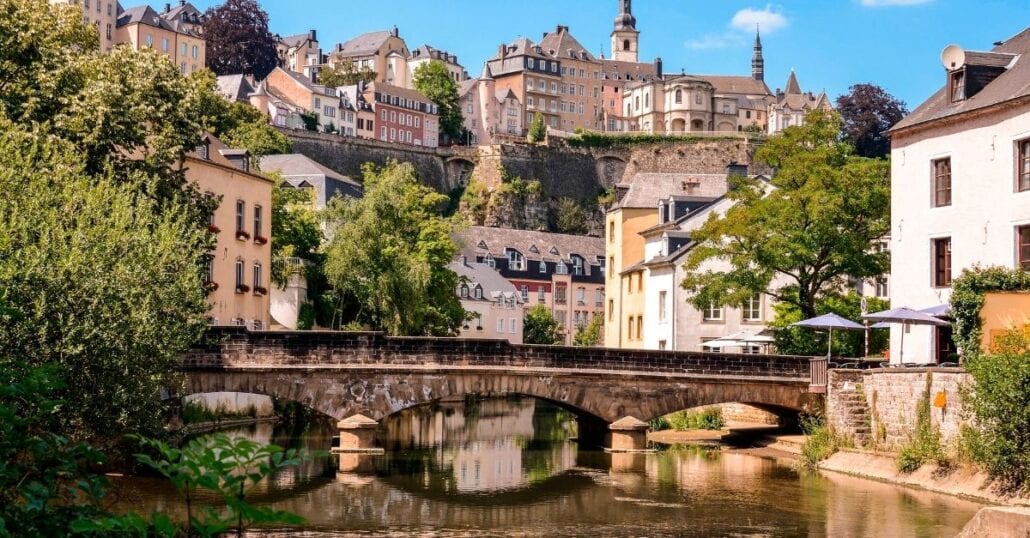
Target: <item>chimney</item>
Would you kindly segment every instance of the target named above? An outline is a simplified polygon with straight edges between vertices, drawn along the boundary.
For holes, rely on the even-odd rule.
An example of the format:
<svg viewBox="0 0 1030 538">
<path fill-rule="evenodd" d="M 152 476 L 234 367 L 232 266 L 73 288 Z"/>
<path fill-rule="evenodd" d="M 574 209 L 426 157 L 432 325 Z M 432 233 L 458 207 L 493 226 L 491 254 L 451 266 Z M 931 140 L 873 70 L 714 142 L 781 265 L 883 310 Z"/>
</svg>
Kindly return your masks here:
<svg viewBox="0 0 1030 538">
<path fill-rule="evenodd" d="M 165 6 L 164 13 L 169 13 L 171 9 L 171 5 L 170 3 L 166 3 Z"/>
<path fill-rule="evenodd" d="M 309 39 L 312 41 L 317 41 L 317 34 L 315 29 L 311 29 L 309 32 Z"/>
<path fill-rule="evenodd" d="M 186 0 L 179 0 L 179 3 L 180 7 L 184 7 L 186 3 Z"/>
<path fill-rule="evenodd" d="M 507 51 L 507 47 L 505 44 L 501 44 L 498 51 L 500 59 L 502 59 L 502 60 L 506 58 Z"/>
<path fill-rule="evenodd" d="M 655 61 L 655 65 L 656 79 L 659 80 L 663 79 L 663 61 L 661 57 L 657 57 Z"/>
<path fill-rule="evenodd" d="M 391 35 L 394 37 L 399 37 L 399 31 L 397 26 L 395 25 L 394 25 L 391 31 Z"/>
</svg>

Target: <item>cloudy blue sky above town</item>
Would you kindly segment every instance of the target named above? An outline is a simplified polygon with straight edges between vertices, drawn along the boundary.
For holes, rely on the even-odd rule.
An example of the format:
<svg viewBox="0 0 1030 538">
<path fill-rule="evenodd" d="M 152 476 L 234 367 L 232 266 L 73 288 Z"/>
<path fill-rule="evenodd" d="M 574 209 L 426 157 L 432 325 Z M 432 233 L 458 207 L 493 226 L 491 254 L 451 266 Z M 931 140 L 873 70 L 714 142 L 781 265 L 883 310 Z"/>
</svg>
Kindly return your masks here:
<svg viewBox="0 0 1030 538">
<path fill-rule="evenodd" d="M 1030 2 L 1023 0 L 804 0 L 770 3 L 688 0 L 638 0 L 632 3 L 641 33 L 641 60 L 663 57 L 666 71 L 705 74 L 749 74 L 755 24 L 761 25 L 766 63 L 766 81 L 772 91 L 783 86 L 791 68 L 795 69 L 804 90 L 825 90 L 834 98 L 858 81 L 879 83 L 914 108 L 944 81 L 938 54 L 950 42 L 972 50 L 990 49 L 992 43 L 1012 36 L 1030 23 Z M 363 32 L 397 26 L 410 48 L 426 43 L 456 54 L 472 76 L 477 76 L 484 60 L 495 53 L 499 44 L 522 36 L 537 40 L 557 24 L 569 25 L 573 34 L 595 54 L 609 49 L 609 35 L 617 8 L 616 0 L 524 0 L 516 3 L 475 0 L 402 0 L 358 6 L 336 0 L 263 0 L 274 31 L 287 36 L 315 28 L 324 49 Z M 219 0 L 200 0 L 195 5 L 204 10 Z"/>
</svg>

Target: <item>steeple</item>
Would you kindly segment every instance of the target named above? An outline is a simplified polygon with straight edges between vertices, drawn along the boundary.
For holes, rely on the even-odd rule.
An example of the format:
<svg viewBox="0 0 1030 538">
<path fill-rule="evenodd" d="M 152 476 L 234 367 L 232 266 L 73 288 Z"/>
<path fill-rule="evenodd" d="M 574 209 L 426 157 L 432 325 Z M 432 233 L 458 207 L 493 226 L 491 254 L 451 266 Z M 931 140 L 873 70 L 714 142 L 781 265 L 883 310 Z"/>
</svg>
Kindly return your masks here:
<svg viewBox="0 0 1030 538">
<path fill-rule="evenodd" d="M 617 61 L 621 61 L 637 63 L 639 56 L 639 32 L 636 28 L 636 20 L 632 13 L 631 0 L 619 0 L 619 15 L 615 18 L 613 31 L 611 35 L 612 39 L 612 58 Z"/>
<path fill-rule="evenodd" d="M 796 75 L 793 69 L 792 69 L 788 78 L 785 89 L 785 94 L 791 95 L 792 94 L 800 95 L 802 92 L 799 84 L 797 80 Z"/>
<path fill-rule="evenodd" d="M 760 32 L 758 27 L 756 24 L 756 37 L 753 50 L 752 67 L 752 78 L 759 81 L 764 81 L 764 60 L 762 52 L 762 44 L 760 38 Z"/>
</svg>

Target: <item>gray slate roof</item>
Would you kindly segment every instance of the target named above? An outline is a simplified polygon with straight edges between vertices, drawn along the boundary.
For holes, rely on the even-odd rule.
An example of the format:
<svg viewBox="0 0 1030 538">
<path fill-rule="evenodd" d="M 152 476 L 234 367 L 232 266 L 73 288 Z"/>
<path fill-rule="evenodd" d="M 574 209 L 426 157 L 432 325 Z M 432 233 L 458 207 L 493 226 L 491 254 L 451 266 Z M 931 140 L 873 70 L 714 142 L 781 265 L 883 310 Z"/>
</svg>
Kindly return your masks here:
<svg viewBox="0 0 1030 538">
<path fill-rule="evenodd" d="M 680 195 L 705 198 L 717 198 L 723 195 L 728 191 L 727 174 L 663 173 L 638 173 L 620 186 L 629 190 L 615 206 L 619 208 L 656 208 L 660 199 L 668 199 L 670 195 Z"/>
<path fill-rule="evenodd" d="M 255 90 L 244 74 L 237 74 L 235 75 L 225 75 L 217 77 L 218 92 L 227 99 L 233 101 L 247 101 L 249 97 Z"/>
<path fill-rule="evenodd" d="M 391 31 L 387 30 L 364 33 L 339 45 L 334 52 L 335 55 L 346 57 L 369 55 L 379 50 L 383 43 L 391 37 Z"/>
<path fill-rule="evenodd" d="M 449 269 L 468 280 L 468 284 L 471 291 L 477 284 L 483 288 L 483 301 L 494 301 L 502 295 L 509 299 L 513 299 L 521 303 L 521 296 L 513 284 L 502 276 L 498 271 L 486 264 L 472 261 L 466 261 L 460 258 L 448 265 Z M 469 296 L 463 300 L 476 300 L 470 291 Z"/>
<path fill-rule="evenodd" d="M 277 172 L 291 185 L 298 188 L 304 187 L 304 182 L 316 189 L 317 195 L 316 203 L 320 207 L 324 207 L 332 198 L 340 196 L 358 198 L 363 195 L 363 188 L 361 184 L 349 177 L 339 173 L 325 166 L 302 154 L 281 154 L 263 156 L 260 161 L 260 166 L 263 172 Z"/>
<path fill-rule="evenodd" d="M 513 248 L 519 251 L 529 260 L 564 261 L 569 262 L 571 254 L 577 254 L 585 258 L 587 265 L 596 264 L 599 256 L 602 260 L 606 252 L 603 238 L 534 231 L 478 226 L 473 226 L 458 234 L 457 238 L 461 244 L 461 254 L 473 260 L 477 254 L 482 256 L 488 253 L 495 258 L 505 258 L 505 248 Z"/>
</svg>

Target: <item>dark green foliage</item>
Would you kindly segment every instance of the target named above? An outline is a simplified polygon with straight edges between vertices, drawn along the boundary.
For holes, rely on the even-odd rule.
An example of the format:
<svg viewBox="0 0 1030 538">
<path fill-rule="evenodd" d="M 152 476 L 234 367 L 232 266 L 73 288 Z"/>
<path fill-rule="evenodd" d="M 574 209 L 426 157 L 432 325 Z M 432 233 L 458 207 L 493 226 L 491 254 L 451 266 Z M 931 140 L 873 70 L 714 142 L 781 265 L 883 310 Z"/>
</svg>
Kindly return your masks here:
<svg viewBox="0 0 1030 538">
<path fill-rule="evenodd" d="M 310 301 L 302 303 L 298 314 L 297 327 L 298 330 L 311 330 L 314 326 L 316 318 L 316 310 Z"/>
<path fill-rule="evenodd" d="M 462 134 L 464 119 L 461 111 L 457 84 L 451 76 L 444 61 L 433 60 L 416 68 L 413 77 L 413 85 L 415 89 L 424 95 L 437 105 L 439 113 L 439 131 L 442 138 L 452 140 L 458 140 Z"/>
<path fill-rule="evenodd" d="M 184 402 L 181 412 L 181 417 L 184 424 L 200 424 L 210 422 L 217 422 L 225 420 L 231 420 L 251 418 L 256 418 L 257 414 L 256 408 L 253 405 L 242 411 L 229 411 L 223 408 L 211 409 L 199 401 Z"/>
<path fill-rule="evenodd" d="M 696 430 L 720 430 L 726 423 L 721 409 L 717 406 L 712 406 L 698 411 L 685 410 L 672 413 L 651 421 L 651 430 L 656 431 L 671 429 L 679 431 Z"/>
<path fill-rule="evenodd" d="M 564 335 L 559 322 L 554 318 L 549 310 L 545 305 L 538 304 L 527 311 L 524 321 L 524 343 L 529 344 L 552 345 L 560 344 L 564 339 Z"/>
<path fill-rule="evenodd" d="M 224 4 L 207 9 L 204 27 L 207 67 L 219 75 L 242 74 L 253 74 L 258 80 L 263 79 L 274 70 L 278 61 L 277 43 L 269 30 L 267 13 L 262 9 L 256 0 L 226 0 Z"/>
<path fill-rule="evenodd" d="M 815 469 L 819 463 L 833 455 L 839 448 L 840 442 L 826 423 L 823 414 L 805 415 L 801 417 L 801 427 L 807 437 L 802 447 L 802 452 L 801 456 L 805 466 L 811 469 Z"/>
<path fill-rule="evenodd" d="M 540 112 L 536 112 L 528 128 L 527 140 L 532 143 L 542 142 L 546 137 L 546 127 L 543 116 Z"/>
<path fill-rule="evenodd" d="M 319 123 L 318 122 L 318 116 L 316 113 L 302 112 L 300 115 L 301 119 L 303 122 L 306 130 L 311 131 L 317 131 Z"/>
<path fill-rule="evenodd" d="M 952 282 L 951 315 L 954 320 L 954 340 L 963 356 L 968 357 L 980 352 L 982 337 L 980 312 L 983 306 L 985 293 L 990 292 L 1030 291 L 1030 272 L 1022 270 L 995 266 L 986 268 L 978 267 L 967 269 Z"/>
<path fill-rule="evenodd" d="M 740 138 L 732 136 L 703 136 L 646 134 L 616 135 L 592 132 L 583 132 L 567 139 L 568 144 L 573 147 L 594 148 L 606 149 L 648 144 L 676 144 L 693 143 L 705 141 L 740 140 Z"/>
<path fill-rule="evenodd" d="M 790 327 L 791 324 L 805 319 L 796 305 L 785 302 L 779 302 L 774 305 L 775 316 L 769 326 L 779 328 L 775 333 L 777 353 L 796 355 L 821 356 L 826 354 L 828 331 L 801 327 Z M 861 296 L 852 291 L 844 295 L 838 293 L 828 294 L 817 302 L 816 310 L 818 315 L 835 313 L 845 318 L 861 323 Z M 864 357 L 865 337 L 864 331 L 834 331 L 833 338 L 832 355 L 838 357 Z M 869 356 L 875 356 L 887 349 L 889 342 L 889 330 L 869 330 Z M 889 301 L 873 297 L 867 297 L 867 312 L 876 312 L 889 309 Z"/>
<path fill-rule="evenodd" d="M 908 113 L 905 103 L 895 98 L 882 88 L 872 84 L 857 84 L 852 86 L 847 94 L 838 97 L 836 107 L 844 122 L 842 132 L 845 140 L 855 147 L 857 154 L 864 157 L 881 158 L 889 156 L 890 150 L 890 141 L 887 131 L 902 119 Z"/>
<path fill-rule="evenodd" d="M 603 328 L 603 315 L 594 315 L 590 322 L 578 330 L 575 335 L 573 341 L 573 345 L 579 347 L 593 347 L 601 344 Z"/>
<path fill-rule="evenodd" d="M 587 212 L 583 208 L 575 199 L 564 197 L 558 200 L 553 210 L 554 214 L 554 223 L 555 231 L 566 234 L 579 235 L 584 235 L 589 232 Z"/>
</svg>

